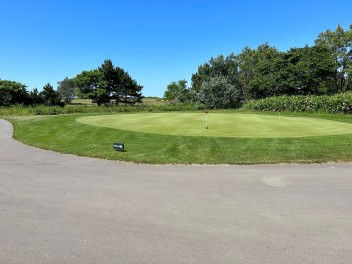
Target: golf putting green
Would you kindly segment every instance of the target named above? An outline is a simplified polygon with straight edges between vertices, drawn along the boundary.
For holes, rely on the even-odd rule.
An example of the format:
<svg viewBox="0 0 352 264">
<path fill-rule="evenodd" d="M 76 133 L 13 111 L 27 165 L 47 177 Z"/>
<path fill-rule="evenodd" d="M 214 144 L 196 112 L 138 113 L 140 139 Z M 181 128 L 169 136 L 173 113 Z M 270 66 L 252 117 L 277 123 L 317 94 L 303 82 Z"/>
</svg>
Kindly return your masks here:
<svg viewBox="0 0 352 264">
<path fill-rule="evenodd" d="M 186 113 L 174 112 L 172 113 L 141 113 L 91 116 L 79 118 L 75 120 L 83 124 L 138 132 L 168 135 L 197 136 L 228 137 L 262 138 L 285 137 L 300 137 L 330 135 L 347 134 L 352 134 L 352 124 L 324 119 L 303 117 L 288 117 L 276 115 L 249 114 L 241 113 L 209 113 L 207 119 L 205 113 Z M 208 129 L 206 129 L 206 120 L 208 124 Z"/>
</svg>

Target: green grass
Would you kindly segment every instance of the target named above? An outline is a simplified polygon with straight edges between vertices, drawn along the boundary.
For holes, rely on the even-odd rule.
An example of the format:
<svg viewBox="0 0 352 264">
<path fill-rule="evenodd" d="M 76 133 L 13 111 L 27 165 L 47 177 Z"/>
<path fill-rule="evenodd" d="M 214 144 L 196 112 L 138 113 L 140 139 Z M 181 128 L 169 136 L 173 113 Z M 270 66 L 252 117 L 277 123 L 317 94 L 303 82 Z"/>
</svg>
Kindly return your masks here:
<svg viewBox="0 0 352 264">
<path fill-rule="evenodd" d="M 145 104 L 152 104 L 157 105 L 169 103 L 162 98 L 156 97 L 146 97 L 142 99 L 142 103 Z"/>
<path fill-rule="evenodd" d="M 352 124 L 341 122 L 317 118 L 297 117 L 290 117 L 278 115 L 272 115 L 237 113 L 209 113 L 207 119 L 204 113 L 176 113 L 142 113 L 126 115 L 109 115 L 82 117 L 77 119 L 77 121 L 84 124 L 138 132 L 153 133 L 166 135 L 189 136 L 235 137 L 258 138 L 299 137 L 325 135 L 348 134 L 352 133 Z M 209 129 L 205 129 L 207 124 Z"/>
<path fill-rule="evenodd" d="M 344 162 L 352 160 L 352 134 L 347 134 L 305 137 L 289 137 L 257 138 L 201 136 L 186 136 L 155 134 L 122 130 L 97 126 L 85 125 L 76 121 L 75 119 L 88 116 L 75 114 L 54 116 L 7 118 L 14 123 L 15 131 L 15 138 L 27 144 L 64 153 L 70 153 L 78 155 L 116 160 L 132 161 L 139 163 L 162 164 L 176 163 L 191 164 L 247 164 L 270 163 L 297 163 L 302 162 L 306 163 L 319 162 Z M 349 125 L 352 124 L 352 119 L 350 115 L 314 114 L 315 115 L 303 114 L 307 118 L 312 117 L 343 122 Z M 124 142 L 126 152 L 118 152 L 112 149 L 112 142 Z M 208 131 L 213 130 L 210 122 Z M 128 117 L 133 116 L 129 113 Z"/>
<path fill-rule="evenodd" d="M 69 105 L 84 105 L 93 106 L 97 106 L 97 104 L 92 102 L 92 100 L 90 99 L 83 99 L 75 98 L 77 99 L 73 99 Z"/>
</svg>

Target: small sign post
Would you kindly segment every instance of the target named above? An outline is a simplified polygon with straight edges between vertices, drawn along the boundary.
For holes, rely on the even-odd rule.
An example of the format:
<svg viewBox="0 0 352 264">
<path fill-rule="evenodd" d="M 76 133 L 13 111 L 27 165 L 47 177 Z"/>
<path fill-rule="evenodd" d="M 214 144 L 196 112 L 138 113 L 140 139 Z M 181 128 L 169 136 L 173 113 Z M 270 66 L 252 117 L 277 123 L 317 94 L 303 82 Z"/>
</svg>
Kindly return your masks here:
<svg viewBox="0 0 352 264">
<path fill-rule="evenodd" d="M 206 111 L 205 113 L 206 119 L 205 117 L 206 121 L 206 129 L 208 129 L 208 111 Z"/>
</svg>

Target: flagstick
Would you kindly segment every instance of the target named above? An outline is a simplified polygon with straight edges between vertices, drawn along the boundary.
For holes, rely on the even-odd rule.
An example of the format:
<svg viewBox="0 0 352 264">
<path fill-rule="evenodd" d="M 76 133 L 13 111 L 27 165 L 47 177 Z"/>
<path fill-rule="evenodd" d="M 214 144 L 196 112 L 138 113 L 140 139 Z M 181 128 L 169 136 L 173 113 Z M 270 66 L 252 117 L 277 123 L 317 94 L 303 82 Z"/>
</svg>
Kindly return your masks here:
<svg viewBox="0 0 352 264">
<path fill-rule="evenodd" d="M 208 129 L 208 112 L 206 110 L 206 129 Z"/>
</svg>

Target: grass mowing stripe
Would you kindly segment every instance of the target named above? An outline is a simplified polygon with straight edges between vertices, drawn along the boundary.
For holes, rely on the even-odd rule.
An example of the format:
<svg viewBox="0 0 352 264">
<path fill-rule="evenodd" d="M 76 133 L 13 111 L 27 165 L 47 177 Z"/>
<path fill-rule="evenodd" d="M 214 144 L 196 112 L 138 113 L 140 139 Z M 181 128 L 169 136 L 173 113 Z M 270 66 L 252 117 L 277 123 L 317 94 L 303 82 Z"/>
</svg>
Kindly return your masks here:
<svg viewBox="0 0 352 264">
<path fill-rule="evenodd" d="M 201 164 L 248 164 L 294 162 L 303 162 L 352 161 L 352 135 L 321 136 L 297 138 L 247 138 L 176 136 L 142 133 L 80 124 L 74 120 L 83 115 L 63 115 L 59 116 L 40 118 L 10 118 L 15 126 L 15 138 L 27 144 L 64 153 L 70 153 L 78 155 L 108 159 L 130 161 L 140 163 L 160 164 L 177 163 L 190 164 L 194 163 Z M 117 141 L 124 142 L 127 151 L 123 153 L 114 151 L 111 144 Z M 351 124 L 352 120 L 346 117 L 346 121 Z M 340 120 L 344 118 L 338 116 Z"/>
</svg>

